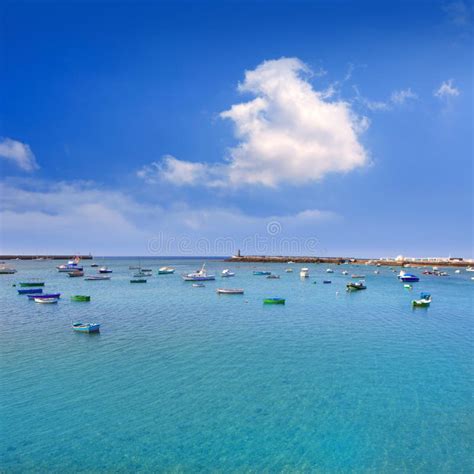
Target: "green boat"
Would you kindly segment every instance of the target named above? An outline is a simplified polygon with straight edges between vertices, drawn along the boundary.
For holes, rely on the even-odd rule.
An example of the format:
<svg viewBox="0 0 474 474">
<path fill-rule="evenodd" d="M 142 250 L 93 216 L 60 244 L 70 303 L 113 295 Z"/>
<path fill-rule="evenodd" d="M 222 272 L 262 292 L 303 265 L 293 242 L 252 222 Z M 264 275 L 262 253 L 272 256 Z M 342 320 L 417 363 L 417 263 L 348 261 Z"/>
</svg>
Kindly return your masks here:
<svg viewBox="0 0 474 474">
<path fill-rule="evenodd" d="M 71 297 L 72 302 L 73 301 L 80 302 L 90 302 L 91 298 L 90 296 L 84 295 L 75 295 Z"/>
<path fill-rule="evenodd" d="M 131 278 L 130 283 L 147 283 L 147 280 L 145 279 L 132 279 Z"/>
<path fill-rule="evenodd" d="M 428 293 L 421 293 L 420 295 L 420 299 L 418 300 L 413 300 L 412 302 L 412 306 L 415 307 L 426 307 L 430 306 L 431 300 L 431 295 Z"/>
<path fill-rule="evenodd" d="M 347 291 L 356 291 L 365 290 L 366 288 L 365 284 L 361 281 L 357 283 L 353 283 L 353 282 L 347 284 L 346 287 Z"/>
<path fill-rule="evenodd" d="M 285 303 L 285 299 L 283 298 L 267 298 L 262 302 L 265 304 L 277 304 L 284 305 Z"/>
<path fill-rule="evenodd" d="M 45 285 L 45 283 L 43 282 L 21 282 L 19 283 L 20 287 L 41 287 Z"/>
</svg>

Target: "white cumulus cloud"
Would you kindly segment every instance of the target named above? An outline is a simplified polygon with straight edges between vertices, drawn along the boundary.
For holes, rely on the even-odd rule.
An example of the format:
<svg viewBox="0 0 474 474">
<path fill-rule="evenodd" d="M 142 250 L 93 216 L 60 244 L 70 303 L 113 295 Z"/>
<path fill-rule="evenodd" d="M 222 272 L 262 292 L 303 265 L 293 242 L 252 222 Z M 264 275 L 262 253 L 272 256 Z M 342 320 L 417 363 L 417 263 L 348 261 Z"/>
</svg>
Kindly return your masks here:
<svg viewBox="0 0 474 474">
<path fill-rule="evenodd" d="M 4 138 L 0 140 L 0 157 L 10 161 L 25 171 L 30 172 L 39 168 L 33 153 L 28 145 L 18 141 L 8 138 Z"/>
<path fill-rule="evenodd" d="M 443 81 L 441 85 L 439 87 L 434 93 L 435 96 L 441 99 L 446 99 L 451 97 L 455 97 L 460 95 L 460 93 L 459 89 L 454 86 L 453 83 L 453 79 L 448 79 L 450 80 Z"/>
<path fill-rule="evenodd" d="M 244 81 L 238 86 L 239 92 L 251 94 L 255 97 L 247 102 L 238 103 L 220 114 L 221 118 L 232 121 L 238 144 L 229 149 L 226 162 L 220 165 L 186 162 L 168 156 L 160 163 L 155 163 L 139 171 L 139 176 L 143 178 L 158 177 L 179 185 L 187 184 L 228 185 L 236 186 L 255 184 L 274 187 L 282 183 L 302 184 L 318 180 L 330 173 L 344 173 L 368 164 L 368 153 L 360 142 L 360 135 L 368 125 L 367 119 L 356 115 L 349 103 L 341 100 L 331 100 L 329 92 L 315 90 L 307 78 L 311 72 L 308 66 L 295 57 L 262 62 L 256 69 L 246 71 Z"/>
</svg>

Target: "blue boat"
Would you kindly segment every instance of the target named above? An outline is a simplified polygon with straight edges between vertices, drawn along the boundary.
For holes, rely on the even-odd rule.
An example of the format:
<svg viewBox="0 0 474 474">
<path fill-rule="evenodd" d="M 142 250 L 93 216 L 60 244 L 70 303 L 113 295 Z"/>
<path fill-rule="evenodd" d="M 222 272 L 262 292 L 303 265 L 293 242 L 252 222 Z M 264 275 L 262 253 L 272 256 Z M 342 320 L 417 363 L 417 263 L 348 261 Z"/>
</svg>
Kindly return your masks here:
<svg viewBox="0 0 474 474">
<path fill-rule="evenodd" d="M 271 272 L 269 271 L 255 271 L 254 270 L 253 275 L 257 275 L 261 276 L 266 275 L 271 275 Z"/>
<path fill-rule="evenodd" d="M 323 280 L 323 284 L 331 284 L 332 282 L 333 281 L 327 280 Z"/>
<path fill-rule="evenodd" d="M 41 294 L 41 296 L 37 296 L 37 294 L 27 295 L 29 299 L 40 298 L 46 299 L 49 298 L 60 298 L 61 293 L 55 293 L 51 294 Z"/>
<path fill-rule="evenodd" d="M 84 323 L 86 324 L 79 322 L 72 324 L 72 328 L 76 331 L 78 332 L 89 333 L 95 333 L 100 331 L 100 324 L 96 323 Z"/>
<path fill-rule="evenodd" d="M 40 294 L 44 291 L 43 290 L 42 288 L 29 288 L 27 289 L 19 289 L 17 290 L 19 295 L 26 294 Z"/>
<path fill-rule="evenodd" d="M 420 278 L 415 275 L 407 273 L 403 271 L 400 271 L 398 278 L 403 282 L 418 282 Z"/>
</svg>

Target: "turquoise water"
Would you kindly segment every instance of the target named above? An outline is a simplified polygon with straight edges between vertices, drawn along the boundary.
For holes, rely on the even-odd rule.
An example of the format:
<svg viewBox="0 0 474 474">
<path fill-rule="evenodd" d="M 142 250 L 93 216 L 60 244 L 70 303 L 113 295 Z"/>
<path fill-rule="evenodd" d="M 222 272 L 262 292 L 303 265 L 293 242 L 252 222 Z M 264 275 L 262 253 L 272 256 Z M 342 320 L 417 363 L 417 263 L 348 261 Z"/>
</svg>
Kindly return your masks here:
<svg viewBox="0 0 474 474">
<path fill-rule="evenodd" d="M 473 284 L 468 273 L 446 277 L 423 276 L 409 293 L 387 267 L 374 274 L 375 267 L 335 267 L 335 274 L 327 274 L 323 265 L 310 265 L 311 278 L 301 282 L 296 264 L 292 274 L 284 273 L 285 264 L 231 264 L 209 260 L 208 270 L 234 269 L 237 277 L 209 282 L 202 289 L 182 281 L 178 273 L 197 269 L 202 261 L 149 259 L 141 263 L 155 270 L 163 264 L 176 266 L 176 274 L 149 277 L 147 284 L 131 285 L 129 265 L 137 264 L 137 260 L 100 259 L 114 270 L 111 281 L 88 282 L 56 272 L 55 261 L 13 262 L 19 272 L 12 276 L 0 276 L 1 292 L 1 470 L 5 472 L 35 471 L 64 472 L 76 471 L 255 472 L 473 472 L 472 448 L 473 440 L 472 390 L 473 386 Z M 45 279 L 47 291 L 58 290 L 64 294 L 58 305 L 39 305 L 18 294 L 11 284 L 35 277 Z M 348 278 L 340 273 L 365 273 L 368 290 L 349 294 L 344 291 Z M 71 320 L 97 321 L 102 324 L 100 335 L 77 334 L 71 330 Z M 433 293 L 431 308 L 412 310 L 410 301 L 422 291 Z M 268 269 L 282 275 L 279 281 L 251 275 L 254 269 Z M 244 287 L 245 295 L 216 295 L 217 287 Z M 263 297 L 285 296 L 286 306 L 263 306 Z M 68 301 L 72 294 L 91 294 L 90 304 Z M 333 280 L 331 285 L 322 285 L 323 278 Z M 84 261 L 88 273 L 96 272 Z"/>
</svg>

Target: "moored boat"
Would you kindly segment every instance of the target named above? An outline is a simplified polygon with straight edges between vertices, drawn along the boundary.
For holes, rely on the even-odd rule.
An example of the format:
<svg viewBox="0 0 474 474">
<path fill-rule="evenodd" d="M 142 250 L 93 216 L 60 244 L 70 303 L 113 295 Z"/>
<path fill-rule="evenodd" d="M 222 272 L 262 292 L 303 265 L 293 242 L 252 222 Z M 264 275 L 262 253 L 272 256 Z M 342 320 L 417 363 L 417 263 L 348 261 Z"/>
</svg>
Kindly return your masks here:
<svg viewBox="0 0 474 474">
<path fill-rule="evenodd" d="M 102 275 L 96 275 L 94 276 L 89 276 L 84 278 L 84 280 L 89 281 L 97 281 L 106 280 L 110 280 L 111 278 L 110 276 Z"/>
<path fill-rule="evenodd" d="M 345 270 L 341 272 L 343 276 L 344 275 L 348 275 L 349 272 Z"/>
<path fill-rule="evenodd" d="M 28 289 L 19 289 L 17 290 L 19 295 L 26 294 L 40 294 L 44 291 L 43 290 L 42 288 L 30 288 Z"/>
<path fill-rule="evenodd" d="M 269 275 L 272 273 L 269 271 L 253 271 L 253 275 L 260 276 L 264 276 Z"/>
<path fill-rule="evenodd" d="M 21 282 L 19 283 L 20 287 L 42 287 L 46 284 L 43 282 L 34 281 L 31 281 L 27 282 Z"/>
<path fill-rule="evenodd" d="M 309 269 L 305 267 L 303 267 L 302 269 L 301 267 L 300 273 L 300 277 L 304 278 L 308 278 L 309 276 Z"/>
<path fill-rule="evenodd" d="M 88 333 L 99 332 L 100 330 L 100 324 L 96 323 L 86 323 L 78 322 L 72 324 L 72 328 L 76 331 L 79 332 Z"/>
<path fill-rule="evenodd" d="M 323 280 L 323 284 L 330 284 L 333 282 L 330 280 Z"/>
<path fill-rule="evenodd" d="M 131 278 L 130 283 L 147 283 L 147 280 L 143 278 L 137 278 L 136 279 L 132 279 Z"/>
<path fill-rule="evenodd" d="M 236 274 L 228 269 L 224 269 L 221 273 L 221 277 L 232 277 Z"/>
<path fill-rule="evenodd" d="M 284 298 L 274 297 L 270 298 L 265 298 L 263 301 L 264 304 L 275 304 L 284 305 L 286 301 Z"/>
<path fill-rule="evenodd" d="M 36 303 L 47 304 L 53 304 L 58 303 L 58 298 L 53 298 L 39 297 L 35 297 L 34 300 Z"/>
<path fill-rule="evenodd" d="M 104 266 L 104 267 L 99 268 L 99 273 L 103 274 L 112 273 L 112 270 L 107 267 Z"/>
<path fill-rule="evenodd" d="M 207 270 L 205 269 L 205 265 L 204 263 L 200 270 L 187 274 L 182 275 L 183 280 L 186 281 L 206 281 L 215 280 L 215 276 L 207 273 Z"/>
<path fill-rule="evenodd" d="M 362 275 L 355 274 L 351 275 L 352 276 L 350 277 L 355 279 L 357 278 L 361 279 L 365 278 L 365 275 Z"/>
<path fill-rule="evenodd" d="M 352 291 L 365 290 L 366 288 L 365 283 L 361 281 L 356 283 L 355 282 L 351 282 L 346 285 L 347 292 L 348 291 Z"/>
<path fill-rule="evenodd" d="M 404 271 L 400 271 L 398 278 L 403 282 L 417 282 L 419 281 L 419 277 L 415 276 L 417 275 L 407 273 Z"/>
<path fill-rule="evenodd" d="M 271 274 L 265 277 L 268 279 L 280 279 L 280 276 L 276 274 Z"/>
<path fill-rule="evenodd" d="M 167 266 L 165 266 L 160 268 L 159 267 L 158 273 L 159 275 L 172 274 L 175 272 L 175 269 L 171 267 Z"/>
<path fill-rule="evenodd" d="M 288 268 L 284 271 L 287 273 L 292 273 L 293 271 L 293 269 L 292 268 Z"/>
<path fill-rule="evenodd" d="M 329 269 L 326 269 L 326 273 L 334 273 L 334 272 L 331 268 L 327 268 Z"/>
<path fill-rule="evenodd" d="M 16 269 L 2 265 L 1 267 L 0 265 L 0 274 L 14 274 L 18 271 Z"/>
<path fill-rule="evenodd" d="M 473 267 L 470 266 L 466 268 L 466 272 L 474 272 L 474 267 Z"/>
<path fill-rule="evenodd" d="M 61 294 L 62 293 L 52 293 L 48 294 L 45 293 L 38 295 L 37 294 L 27 295 L 29 299 L 41 298 L 42 299 L 59 299 Z"/>
<path fill-rule="evenodd" d="M 151 272 L 141 270 L 140 271 L 135 273 L 133 276 L 135 278 L 140 278 L 152 276 L 150 273 Z"/>
<path fill-rule="evenodd" d="M 71 297 L 71 301 L 80 302 L 90 302 L 91 298 L 90 296 L 86 295 L 75 295 Z"/>
<path fill-rule="evenodd" d="M 92 263 L 90 266 L 93 268 L 96 268 L 100 266 L 96 263 Z"/>
<path fill-rule="evenodd" d="M 244 294 L 244 289 L 227 289 L 221 288 L 216 290 L 217 294 Z"/>
<path fill-rule="evenodd" d="M 195 283 L 191 285 L 193 286 L 191 287 L 202 288 L 206 286 L 202 283 Z"/>
<path fill-rule="evenodd" d="M 421 293 L 420 295 L 420 299 L 412 301 L 412 306 L 415 307 L 427 307 L 430 305 L 431 301 L 431 295 L 428 293 Z"/>
<path fill-rule="evenodd" d="M 84 272 L 83 271 L 76 270 L 68 272 L 68 276 L 71 277 L 82 277 L 84 276 Z"/>
</svg>

